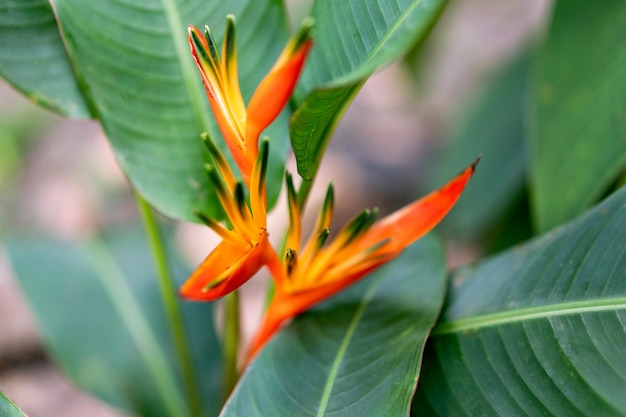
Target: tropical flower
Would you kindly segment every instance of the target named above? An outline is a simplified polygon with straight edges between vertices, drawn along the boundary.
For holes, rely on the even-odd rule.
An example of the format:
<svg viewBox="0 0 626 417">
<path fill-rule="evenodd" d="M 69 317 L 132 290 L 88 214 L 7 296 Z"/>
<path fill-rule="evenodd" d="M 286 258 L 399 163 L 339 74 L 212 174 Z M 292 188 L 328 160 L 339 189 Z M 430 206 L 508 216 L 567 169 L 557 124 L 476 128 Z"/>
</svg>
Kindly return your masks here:
<svg viewBox="0 0 626 417">
<path fill-rule="evenodd" d="M 300 251 L 301 231 L 301 209 L 298 204 L 291 177 L 287 176 L 287 188 L 290 216 L 290 226 L 286 246 L 282 262 L 274 252 L 267 260 L 275 282 L 275 294 L 268 308 L 263 323 L 252 344 L 248 356 L 249 361 L 281 327 L 285 322 L 319 302 L 337 293 L 378 267 L 396 257 L 409 245 L 427 233 L 441 221 L 457 201 L 475 169 L 477 161 L 441 188 L 375 223 L 377 212 L 365 210 L 346 225 L 331 243 L 325 246 L 332 217 L 333 203 L 333 189 L 330 185 L 323 205 L 311 236 L 305 246 Z"/>
<path fill-rule="evenodd" d="M 267 215 L 265 179 L 266 175 L 269 147 L 267 139 L 263 141 L 251 174 L 249 206 L 246 201 L 244 186 L 241 181 L 236 181 L 235 177 L 224 157 L 206 134 L 202 136 L 215 163 L 206 167 L 209 176 L 216 190 L 218 198 L 232 227 L 231 231 L 214 220 L 202 214 L 196 213 L 200 219 L 223 238 L 222 242 L 212 251 L 181 288 L 180 293 L 184 298 L 195 300 L 212 301 L 233 291 L 250 279 L 266 262 L 268 252 L 271 248 L 268 241 L 268 234 L 266 230 L 266 219 Z"/>
<path fill-rule="evenodd" d="M 194 25 L 188 27 L 188 37 L 193 57 L 201 74 L 211 107 L 223 136 L 241 172 L 245 182 L 249 185 L 251 172 L 258 153 L 258 140 L 261 133 L 278 115 L 287 102 L 292 93 L 308 52 L 312 44 L 310 36 L 311 22 L 307 20 L 295 37 L 290 40 L 272 68 L 257 88 L 246 109 L 240 89 L 237 72 L 235 32 L 235 18 L 229 14 L 220 58 L 216 42 L 207 26 L 203 35 Z"/>
</svg>

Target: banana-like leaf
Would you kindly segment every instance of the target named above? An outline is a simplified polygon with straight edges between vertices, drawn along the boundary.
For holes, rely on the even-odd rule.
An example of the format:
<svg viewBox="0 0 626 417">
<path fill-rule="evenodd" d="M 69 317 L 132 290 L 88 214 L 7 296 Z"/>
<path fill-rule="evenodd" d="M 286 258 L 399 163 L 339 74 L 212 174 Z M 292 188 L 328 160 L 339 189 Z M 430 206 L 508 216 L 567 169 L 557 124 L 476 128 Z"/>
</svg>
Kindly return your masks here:
<svg viewBox="0 0 626 417">
<path fill-rule="evenodd" d="M 271 341 L 245 373 L 222 413 L 223 417 L 310 416 L 382 417 L 408 415 L 411 399 L 419 373 L 424 342 L 441 308 L 444 295 L 445 271 L 442 246 L 433 237 L 426 237 L 406 250 L 401 256 L 354 287 L 299 317 Z"/>
<path fill-rule="evenodd" d="M 626 36 L 624 30 L 626 26 L 626 2 L 618 0 L 606 0 L 599 2 L 590 2 L 583 0 L 562 0 L 557 2 L 548 36 L 537 56 L 531 103 L 531 133 L 529 137 L 530 177 L 536 227 L 543 232 L 576 216 L 602 196 L 626 166 Z"/>
<path fill-rule="evenodd" d="M 54 15 L 48 0 L 0 0 L 0 75 L 33 101 L 60 114 L 77 118 L 90 118 L 88 105 L 80 89 L 64 47 Z"/>
<path fill-rule="evenodd" d="M 299 85 L 296 96 L 299 106 L 293 117 L 290 129 L 292 145 L 296 157 L 299 175 L 308 180 L 313 180 L 323 153 L 332 133 L 342 114 L 368 77 L 377 69 L 394 61 L 424 38 L 445 5 L 446 0 L 318 0 L 314 3 L 312 14 L 315 19 L 315 44 Z"/>
<path fill-rule="evenodd" d="M 279 55 L 287 40 L 283 3 L 269 0 L 208 1 L 194 0 L 179 2 L 172 0 L 150 0 L 139 2 L 64 0 L 52 0 L 69 54 L 81 82 L 123 169 L 140 194 L 161 212 L 171 217 L 195 220 L 194 211 L 200 211 L 214 217 L 220 216 L 220 207 L 203 168 L 209 157 L 200 139 L 200 132 L 207 131 L 218 145 L 226 149 L 209 108 L 207 97 L 187 43 L 187 24 L 203 27 L 206 23 L 219 41 L 224 31 L 227 13 L 233 13 L 237 19 L 237 39 L 239 71 L 242 91 L 248 98 Z M 266 133 L 272 137 L 268 177 L 269 199 L 274 201 L 280 188 L 287 146 L 287 118 L 283 115 Z"/>
<path fill-rule="evenodd" d="M 521 193 L 524 184 L 526 159 L 525 144 L 525 98 L 527 92 L 529 69 L 529 55 L 525 53 L 510 62 L 494 79 L 471 106 L 464 106 L 463 110 L 467 114 L 450 134 L 450 139 L 440 157 L 434 161 L 430 170 L 427 183 L 431 185 L 440 184 L 458 171 L 458 167 L 466 165 L 478 155 L 482 155 L 480 166 L 458 202 L 441 225 L 453 235 L 465 237 L 478 237 L 503 216 L 504 211 L 511 206 L 512 201 Z"/>
<path fill-rule="evenodd" d="M 0 391 L 0 416 L 5 417 L 27 417 L 19 408 L 16 404 L 6 397 L 2 391 Z"/>
<path fill-rule="evenodd" d="M 34 313 L 45 343 L 52 357 L 65 373 L 79 386 L 115 406 L 146 417 L 192 416 L 190 409 L 194 407 L 183 392 L 180 370 L 177 363 L 172 340 L 166 325 L 167 321 L 156 281 L 150 253 L 141 233 L 132 229 L 123 233 L 114 233 L 104 242 L 93 241 L 83 245 L 45 239 L 14 242 L 7 244 L 8 253 L 22 289 Z M 221 394 L 220 350 L 213 324 L 212 305 L 187 303 L 180 301 L 197 374 L 195 382 L 204 417 L 216 416 Z M 179 270 L 177 276 L 183 278 L 188 274 Z"/>
<path fill-rule="evenodd" d="M 626 188 L 625 186 L 583 216 L 522 246 L 514 248 L 475 267 L 459 270 L 453 276 L 449 301 L 440 321 L 433 331 L 425 354 L 423 371 L 414 402 L 414 416 L 626 416 L 626 357 L 624 350 L 626 339 Z"/>
</svg>

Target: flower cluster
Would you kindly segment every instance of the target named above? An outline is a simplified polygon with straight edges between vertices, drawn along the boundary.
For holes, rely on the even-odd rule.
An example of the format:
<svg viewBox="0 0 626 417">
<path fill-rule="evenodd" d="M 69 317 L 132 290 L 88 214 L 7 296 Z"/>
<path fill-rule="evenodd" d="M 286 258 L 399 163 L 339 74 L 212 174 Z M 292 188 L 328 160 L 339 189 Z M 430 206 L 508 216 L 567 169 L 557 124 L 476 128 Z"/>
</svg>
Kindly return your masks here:
<svg viewBox="0 0 626 417">
<path fill-rule="evenodd" d="M 199 214 L 201 220 L 224 239 L 207 257 L 182 287 L 181 294 L 186 299 L 212 301 L 235 290 L 251 278 L 265 265 L 274 279 L 275 291 L 262 324 L 249 350 L 248 359 L 252 358 L 287 321 L 319 302 L 337 293 L 395 257 L 405 248 L 436 226 L 455 204 L 474 171 L 475 163 L 441 188 L 379 221 L 376 211 L 365 210 L 348 223 L 331 242 L 327 242 L 333 213 L 334 191 L 330 185 L 310 238 L 302 245 L 302 211 L 291 175 L 285 175 L 289 212 L 289 227 L 284 251 L 278 253 L 269 242 L 266 221 L 267 212 L 265 179 L 269 145 L 267 141 L 259 142 L 259 135 L 278 115 L 291 95 L 311 45 L 310 24 L 305 24 L 296 36 L 289 42 L 276 63 L 254 93 L 247 107 L 244 105 L 237 78 L 234 19 L 229 16 L 221 54 L 208 28 L 202 33 L 192 25 L 188 30 L 192 53 L 203 80 L 211 107 L 221 132 L 243 177 L 243 181 L 238 181 L 223 156 L 205 133 L 203 138 L 215 163 L 206 168 L 225 212 L 230 228 L 226 228 L 214 220 Z"/>
</svg>

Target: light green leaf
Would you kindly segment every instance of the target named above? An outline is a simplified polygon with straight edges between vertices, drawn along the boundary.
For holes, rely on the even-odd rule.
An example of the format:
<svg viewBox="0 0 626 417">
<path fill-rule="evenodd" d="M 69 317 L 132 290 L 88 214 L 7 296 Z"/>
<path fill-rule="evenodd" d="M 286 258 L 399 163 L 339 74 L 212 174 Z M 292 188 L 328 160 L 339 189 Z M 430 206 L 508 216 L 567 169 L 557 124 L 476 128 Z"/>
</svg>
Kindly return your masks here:
<svg viewBox="0 0 626 417">
<path fill-rule="evenodd" d="M 529 64 L 528 54 L 524 54 L 508 64 L 493 80 L 472 105 L 461 107 L 466 114 L 451 133 L 449 142 L 439 158 L 433 162 L 427 183 L 430 190 L 459 172 L 460 167 L 467 166 L 477 155 L 483 155 L 476 172 L 454 208 L 441 224 L 455 236 L 477 237 L 501 218 L 505 210 L 511 206 L 512 202 L 523 190 L 526 160 L 525 145 L 524 112 Z"/>
<path fill-rule="evenodd" d="M 626 342 L 626 191 L 623 187 L 599 205 L 574 221 L 534 240 L 481 263 L 475 267 L 459 270 L 452 277 L 453 286 L 441 320 L 432 332 L 414 405 L 414 416 L 597 416 L 626 416 L 626 357 L 623 350 Z"/>
<path fill-rule="evenodd" d="M 577 215 L 599 199 L 626 166 L 626 12 L 626 2 L 618 0 L 605 0 L 597 3 L 581 0 L 557 1 L 548 37 L 537 55 L 531 103 L 531 134 L 529 138 L 530 180 L 536 226 L 541 231 L 545 231 Z"/>
<path fill-rule="evenodd" d="M 237 36 L 239 75 L 244 96 L 248 98 L 279 55 L 287 40 L 283 3 L 269 0 L 212 1 L 194 0 L 179 2 L 172 0 L 152 0 L 139 3 L 114 1 L 54 0 L 53 2 L 67 47 L 82 84 L 88 89 L 89 97 L 116 154 L 118 161 L 139 193 L 160 211 L 171 217 L 195 220 L 193 211 L 201 211 L 214 217 L 220 215 L 219 205 L 203 168 L 209 157 L 200 139 L 200 132 L 208 131 L 218 145 L 226 149 L 209 109 L 207 97 L 187 44 L 187 24 L 203 27 L 208 24 L 219 42 L 224 30 L 226 14 L 233 13 L 237 18 Z M 287 145 L 287 118 L 283 116 L 268 132 L 272 138 L 268 182 L 270 200 L 275 200 L 280 188 Z"/>
<path fill-rule="evenodd" d="M 312 14 L 315 19 L 315 43 L 307 64 L 303 72 L 296 96 L 299 106 L 292 119 L 290 131 L 299 174 L 308 181 L 313 179 L 331 135 L 341 116 L 367 78 L 377 69 L 397 59 L 424 38 L 445 5 L 446 0 L 348 0 L 344 1 L 318 0 L 314 3 Z"/>
<path fill-rule="evenodd" d="M 430 329 L 440 309 L 444 294 L 445 272 L 442 247 L 439 242 L 431 237 L 426 237 L 406 250 L 401 256 L 356 286 L 299 317 L 271 341 L 247 370 L 223 412 L 223 417 L 310 416 L 361 416 L 406 416 L 420 368 L 422 349 Z"/>
<path fill-rule="evenodd" d="M 19 407 L 8 398 L 4 394 L 1 390 L 0 393 L 0 416 L 5 417 L 27 417 L 19 408 Z"/>
<path fill-rule="evenodd" d="M 53 12 L 47 0 L 0 0 L 0 76 L 8 81 L 32 100 L 60 114 L 77 118 L 90 118 L 90 111 L 76 79 L 57 26 Z"/>
<path fill-rule="evenodd" d="M 141 234 L 132 230 L 115 234 L 104 243 L 92 241 L 82 245 L 52 240 L 32 240 L 8 243 L 7 249 L 21 286 L 35 315 L 45 343 L 52 357 L 66 374 L 80 386 L 113 405 L 143 416 L 159 417 L 190 416 L 172 343 L 147 244 Z M 180 302 L 191 343 L 194 363 L 199 368 L 197 385 L 201 394 L 204 417 L 215 416 L 219 407 L 221 355 L 213 325 L 212 305 Z M 177 275 L 182 278 L 188 276 L 179 270 Z"/>
</svg>

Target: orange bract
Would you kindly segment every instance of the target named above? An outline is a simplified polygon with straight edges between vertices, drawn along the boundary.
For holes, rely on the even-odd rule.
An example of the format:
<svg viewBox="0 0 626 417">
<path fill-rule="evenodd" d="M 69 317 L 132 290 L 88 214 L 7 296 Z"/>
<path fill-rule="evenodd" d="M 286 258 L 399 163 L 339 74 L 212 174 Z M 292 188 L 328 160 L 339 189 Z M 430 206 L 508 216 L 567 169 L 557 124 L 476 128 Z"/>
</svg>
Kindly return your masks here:
<svg viewBox="0 0 626 417">
<path fill-rule="evenodd" d="M 250 206 L 246 203 L 243 183 L 237 182 L 224 157 L 205 134 L 205 141 L 216 165 L 207 167 L 208 174 L 214 185 L 221 204 L 232 227 L 231 231 L 208 217 L 199 214 L 200 219 L 222 237 L 223 241 L 212 251 L 181 288 L 180 295 L 188 299 L 207 301 L 211 301 L 223 296 L 236 289 L 254 276 L 259 269 L 265 265 L 268 251 L 271 250 L 266 229 L 266 198 L 265 179 L 269 149 L 267 140 L 263 142 L 251 175 L 250 198 Z"/>
<path fill-rule="evenodd" d="M 251 171 L 258 152 L 258 142 L 260 134 L 279 114 L 292 93 L 311 45 L 310 33 L 311 23 L 306 23 L 299 32 L 287 45 L 275 64 L 254 93 L 246 110 L 239 85 L 237 71 L 235 36 L 235 19 L 230 14 L 227 18 L 227 26 L 223 41 L 222 56 L 219 55 L 217 45 L 208 27 L 202 32 L 193 26 L 188 27 L 188 37 L 193 57 L 200 72 L 213 113 L 224 138 L 243 176 L 245 182 L 249 184 Z"/>
<path fill-rule="evenodd" d="M 300 210 L 289 176 L 287 181 L 290 210 L 290 227 L 284 261 L 280 262 L 275 253 L 266 258 L 276 284 L 276 290 L 260 330 L 257 334 L 250 349 L 248 360 L 252 358 L 285 322 L 323 300 L 334 295 L 378 267 L 396 257 L 406 247 L 427 233 L 441 221 L 457 201 L 475 169 L 476 162 L 443 187 L 375 223 L 376 212 L 364 211 L 342 229 L 332 243 L 324 246 L 332 214 L 332 187 L 329 191 L 310 240 L 300 252 Z"/>
</svg>

